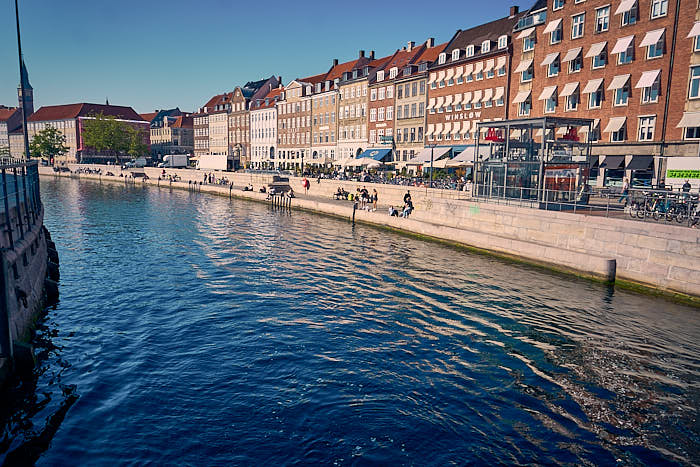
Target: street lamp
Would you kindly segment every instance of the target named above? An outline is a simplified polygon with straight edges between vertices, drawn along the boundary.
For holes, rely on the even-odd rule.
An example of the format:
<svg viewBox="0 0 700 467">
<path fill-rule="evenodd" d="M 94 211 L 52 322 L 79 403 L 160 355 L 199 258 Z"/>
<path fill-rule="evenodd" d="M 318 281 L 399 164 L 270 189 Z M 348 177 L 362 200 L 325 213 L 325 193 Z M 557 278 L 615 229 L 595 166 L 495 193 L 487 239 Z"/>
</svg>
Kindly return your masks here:
<svg viewBox="0 0 700 467">
<path fill-rule="evenodd" d="M 436 145 L 437 144 L 428 144 L 431 149 L 430 169 L 430 187 L 433 188 L 433 171 L 434 153 L 434 149 Z"/>
</svg>

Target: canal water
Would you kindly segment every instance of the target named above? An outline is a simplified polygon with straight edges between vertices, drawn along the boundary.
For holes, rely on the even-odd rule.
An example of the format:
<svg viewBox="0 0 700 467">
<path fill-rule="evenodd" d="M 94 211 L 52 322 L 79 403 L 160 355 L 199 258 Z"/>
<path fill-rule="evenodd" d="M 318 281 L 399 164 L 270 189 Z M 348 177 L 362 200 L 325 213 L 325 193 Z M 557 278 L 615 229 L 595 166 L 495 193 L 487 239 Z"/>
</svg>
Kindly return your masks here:
<svg viewBox="0 0 700 467">
<path fill-rule="evenodd" d="M 37 337 L 38 365 L 34 379 L 13 388 L 4 398 L 0 412 L 0 463 L 54 465 L 184 464 L 189 465 L 370 464 L 390 465 L 503 464 L 700 464 L 700 319 L 699 310 L 585 281 L 311 214 L 274 210 L 265 205 L 180 191 L 47 179 L 42 181 L 47 224 L 58 247 L 61 261 L 60 303 L 49 311 Z"/>
</svg>

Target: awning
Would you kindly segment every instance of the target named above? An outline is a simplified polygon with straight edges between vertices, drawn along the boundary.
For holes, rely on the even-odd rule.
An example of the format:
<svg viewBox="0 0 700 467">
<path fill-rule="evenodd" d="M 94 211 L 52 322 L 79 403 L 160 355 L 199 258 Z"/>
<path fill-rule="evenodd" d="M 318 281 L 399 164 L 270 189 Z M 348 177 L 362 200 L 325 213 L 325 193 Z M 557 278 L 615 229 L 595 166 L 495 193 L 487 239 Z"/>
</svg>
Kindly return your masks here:
<svg viewBox="0 0 700 467">
<path fill-rule="evenodd" d="M 521 73 L 528 70 L 532 64 L 533 60 L 529 59 L 531 60 L 525 60 L 521 61 L 514 71 L 516 73 Z"/>
<path fill-rule="evenodd" d="M 447 166 L 469 165 L 473 162 L 476 149 L 475 146 L 469 146 L 461 152 L 451 160 L 448 162 Z M 490 153 L 490 149 L 488 145 L 484 144 L 479 146 L 479 154 L 484 158 L 488 157 Z"/>
<path fill-rule="evenodd" d="M 361 153 L 358 159 L 363 158 L 370 158 L 376 161 L 382 161 L 385 157 L 391 153 L 391 148 L 374 148 L 372 149 L 368 149 Z"/>
<path fill-rule="evenodd" d="M 630 11 L 634 6 L 636 4 L 636 0 L 622 0 L 621 4 L 619 6 L 615 12 L 615 15 L 626 13 Z"/>
<path fill-rule="evenodd" d="M 700 112 L 684 112 L 683 116 L 676 128 L 700 127 Z"/>
<path fill-rule="evenodd" d="M 597 128 L 600 123 L 600 119 L 596 118 L 594 121 L 592 126 L 591 129 L 593 129 Z M 589 128 L 586 124 L 586 126 L 581 126 L 579 130 L 579 133 L 586 132 L 590 129 Z"/>
<path fill-rule="evenodd" d="M 472 92 L 470 91 L 468 91 L 463 94 L 464 98 L 463 101 L 465 105 L 471 103 L 472 96 Z"/>
<path fill-rule="evenodd" d="M 696 21 L 690 31 L 687 37 L 688 38 L 693 38 L 699 36 L 700 36 L 700 21 Z"/>
<path fill-rule="evenodd" d="M 639 47 L 647 47 L 655 44 L 659 42 L 663 36 L 665 31 L 665 27 L 661 29 L 659 29 L 647 32 L 644 38 L 639 45 Z"/>
<path fill-rule="evenodd" d="M 605 48 L 607 44 L 607 40 L 602 42 L 596 43 L 591 46 L 589 50 L 585 56 L 585 58 L 593 58 L 601 54 L 602 52 Z"/>
<path fill-rule="evenodd" d="M 626 121 L 626 117 L 611 117 L 607 125 L 604 130 L 605 133 L 615 132 L 620 130 L 624 125 Z"/>
<path fill-rule="evenodd" d="M 434 108 L 435 106 L 436 100 L 433 96 L 433 98 L 430 98 L 427 108 L 427 110 L 430 110 Z"/>
<path fill-rule="evenodd" d="M 444 100 L 444 96 L 438 96 L 437 98 L 436 105 L 436 109 L 440 109 L 443 105 Z"/>
<path fill-rule="evenodd" d="M 444 80 L 445 74 L 445 70 L 440 70 L 438 73 L 437 81 L 440 82 Z"/>
<path fill-rule="evenodd" d="M 539 100 L 546 100 L 552 97 L 556 91 L 557 87 L 556 85 L 554 86 L 548 86 L 544 88 L 538 99 Z"/>
<path fill-rule="evenodd" d="M 461 123 L 463 123 L 462 130 L 462 135 L 464 135 L 470 131 L 471 125 L 471 121 L 465 121 Z"/>
<path fill-rule="evenodd" d="M 465 77 L 472 74 L 473 70 L 473 63 L 471 63 L 464 66 L 464 75 Z"/>
<path fill-rule="evenodd" d="M 506 57 L 502 56 L 498 58 L 496 64 L 496 69 L 500 69 L 504 67 L 506 64 Z"/>
<path fill-rule="evenodd" d="M 619 38 L 616 43 L 611 52 L 611 54 L 619 54 L 627 51 L 631 44 L 634 38 L 634 34 L 626 37 Z"/>
<path fill-rule="evenodd" d="M 451 107 L 452 103 L 452 99 L 454 97 L 451 95 L 447 95 L 446 97 L 445 95 L 445 99 L 444 106 L 447 107 Z"/>
<path fill-rule="evenodd" d="M 445 81 L 448 81 L 454 77 L 454 72 L 455 72 L 454 68 L 451 68 L 447 70 L 445 78 Z"/>
<path fill-rule="evenodd" d="M 492 88 L 488 88 L 484 90 L 484 95 L 482 99 L 482 102 L 486 102 L 492 100 L 493 96 L 493 90 Z"/>
<path fill-rule="evenodd" d="M 484 70 L 485 73 L 493 70 L 495 66 L 495 59 L 491 59 L 487 60 L 485 65 Z"/>
<path fill-rule="evenodd" d="M 505 88 L 503 87 L 497 87 L 495 90 L 494 100 L 498 100 L 503 98 L 504 96 L 504 92 Z"/>
<path fill-rule="evenodd" d="M 435 125 L 433 124 L 428 124 L 428 130 L 426 134 L 426 136 L 431 136 L 434 134 L 435 130 Z"/>
<path fill-rule="evenodd" d="M 530 27 L 520 32 L 520 33 L 517 37 L 517 39 L 523 39 L 530 36 L 535 30 L 535 27 Z"/>
<path fill-rule="evenodd" d="M 630 162 L 626 165 L 626 170 L 646 170 L 650 168 L 654 160 L 653 156 L 636 155 L 631 158 Z"/>
<path fill-rule="evenodd" d="M 450 122 L 446 122 L 444 128 L 442 132 L 443 135 L 447 135 L 451 133 L 452 123 Z"/>
<path fill-rule="evenodd" d="M 656 70 L 652 70 L 643 72 L 643 73 L 636 85 L 635 88 L 639 89 L 640 88 L 647 88 L 653 86 L 657 79 L 661 71 L 660 68 Z"/>
<path fill-rule="evenodd" d="M 556 61 L 557 57 L 559 56 L 559 52 L 555 52 L 547 55 L 541 64 L 541 66 L 548 66 Z"/>
<path fill-rule="evenodd" d="M 483 71 L 483 62 L 479 62 L 475 64 L 475 65 L 473 73 L 475 75 Z"/>
<path fill-rule="evenodd" d="M 443 124 L 444 123 L 437 123 L 435 129 L 435 134 L 436 136 L 442 134 Z"/>
<path fill-rule="evenodd" d="M 461 122 L 459 121 L 455 121 L 457 122 L 453 122 L 453 128 L 452 132 L 454 136 L 455 135 L 459 134 L 461 125 Z"/>
<path fill-rule="evenodd" d="M 562 62 L 566 63 L 574 60 L 579 56 L 582 50 L 582 47 L 578 47 L 570 49 L 569 49 Z"/>
<path fill-rule="evenodd" d="M 623 165 L 625 160 L 625 156 L 605 156 L 604 161 L 600 164 L 600 168 L 614 169 L 618 169 Z"/>
<path fill-rule="evenodd" d="M 462 99 L 462 95 L 460 92 L 459 94 L 455 94 L 454 97 L 453 105 L 455 105 L 456 106 L 461 104 Z"/>
<path fill-rule="evenodd" d="M 567 97 L 572 95 L 575 93 L 579 86 L 579 82 L 574 82 L 570 83 L 567 83 L 564 87 L 561 93 L 561 97 Z"/>
<path fill-rule="evenodd" d="M 475 92 L 474 90 L 472 102 L 473 103 L 481 102 L 482 96 L 482 90 L 476 90 Z"/>
<path fill-rule="evenodd" d="M 549 22 L 543 31 L 544 34 L 548 34 L 552 33 L 558 28 L 562 21 L 561 17 L 560 19 L 556 19 Z"/>
<path fill-rule="evenodd" d="M 447 154 L 451 149 L 451 147 L 436 147 L 434 148 L 425 148 L 413 158 L 406 163 L 409 165 L 421 165 L 430 162 L 431 158 L 431 150 L 433 162 Z"/>
<path fill-rule="evenodd" d="M 435 73 L 431 73 L 430 76 L 430 78 L 428 82 L 429 85 L 436 81 L 437 78 L 437 74 Z"/>
<path fill-rule="evenodd" d="M 601 86 L 603 82 L 603 78 L 600 78 L 596 79 L 589 80 L 585 87 L 583 91 L 584 94 L 590 94 L 596 92 Z"/>
<path fill-rule="evenodd" d="M 455 77 L 454 75 L 455 80 L 460 79 L 458 78 L 462 77 L 464 68 L 463 66 L 460 66 L 455 69 Z"/>
<path fill-rule="evenodd" d="M 530 95 L 531 91 L 527 90 L 528 91 L 522 91 L 518 93 L 513 101 L 513 103 L 518 104 L 526 101 Z"/>
<path fill-rule="evenodd" d="M 556 129 L 556 134 L 561 136 L 566 134 L 567 130 L 567 128 L 565 127 L 560 127 Z"/>
<path fill-rule="evenodd" d="M 607 90 L 611 91 L 612 90 L 616 90 L 625 86 L 625 85 L 628 81 L 630 77 L 630 74 L 626 74 L 624 75 L 618 75 L 614 77 L 607 89 Z"/>
</svg>

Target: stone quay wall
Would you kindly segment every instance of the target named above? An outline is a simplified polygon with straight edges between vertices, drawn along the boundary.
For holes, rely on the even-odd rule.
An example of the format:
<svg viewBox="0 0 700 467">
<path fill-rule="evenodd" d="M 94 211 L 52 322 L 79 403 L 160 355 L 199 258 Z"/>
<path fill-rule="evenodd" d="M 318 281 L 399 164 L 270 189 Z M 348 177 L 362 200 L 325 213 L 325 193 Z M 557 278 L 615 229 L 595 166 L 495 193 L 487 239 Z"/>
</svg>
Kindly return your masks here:
<svg viewBox="0 0 700 467">
<path fill-rule="evenodd" d="M 630 282 L 669 293 L 686 295 L 696 300 L 700 297 L 700 230 L 668 224 L 644 222 L 621 218 L 608 218 L 580 213 L 558 212 L 480 202 L 469 199 L 467 192 L 332 180 L 311 180 L 309 195 L 295 198 L 292 203 L 294 207 L 345 218 L 353 218 L 352 202 L 340 203 L 330 201 L 339 186 L 354 193 L 357 187 L 365 187 L 370 191 L 377 189 L 381 206 L 403 206 L 403 196 L 409 188 L 416 209 L 409 219 L 389 217 L 384 208 L 376 212 L 358 211 L 354 214 L 357 221 L 444 240 L 586 276 L 621 282 Z M 255 190 L 272 180 L 272 175 L 219 172 L 216 177 L 224 176 L 234 185 L 233 196 L 262 201 L 267 195 L 255 192 L 244 192 L 239 188 L 251 182 Z M 170 186 L 187 189 L 189 180 L 197 182 L 202 181 L 204 172 L 186 169 L 178 170 L 166 169 L 167 174 L 178 174 L 183 181 Z M 200 191 L 228 196 L 230 191 L 228 186 L 202 185 Z M 169 183 L 156 181 L 163 169 L 141 168 L 150 178 L 146 183 L 155 185 Z M 290 184 L 300 196 L 303 192 L 301 178 L 290 176 Z M 123 178 L 87 175 L 80 176 L 92 178 L 111 179 L 124 183 Z M 55 175 L 52 171 L 44 169 L 41 174 Z"/>
</svg>

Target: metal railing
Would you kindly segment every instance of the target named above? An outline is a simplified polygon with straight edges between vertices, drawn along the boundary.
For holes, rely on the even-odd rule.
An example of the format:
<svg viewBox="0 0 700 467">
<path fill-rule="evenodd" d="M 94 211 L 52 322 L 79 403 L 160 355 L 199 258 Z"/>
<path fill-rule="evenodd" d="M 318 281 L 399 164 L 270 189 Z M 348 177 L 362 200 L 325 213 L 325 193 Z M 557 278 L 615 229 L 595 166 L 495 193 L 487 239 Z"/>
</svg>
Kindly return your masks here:
<svg viewBox="0 0 700 467">
<path fill-rule="evenodd" d="M 11 160 L 0 164 L 0 224 L 5 235 L 2 246 L 11 249 L 17 241 L 21 241 L 37 220 L 41 210 L 41 204 L 38 165 L 38 161 L 23 161 Z"/>
<path fill-rule="evenodd" d="M 471 198 L 473 201 L 560 211 L 564 211 L 609 217 L 661 221 L 694 227 L 700 223 L 699 195 L 695 193 L 668 190 L 640 189 L 630 189 L 625 193 L 619 190 L 586 186 L 578 190 L 558 190 L 492 185 L 474 185 Z"/>
</svg>

